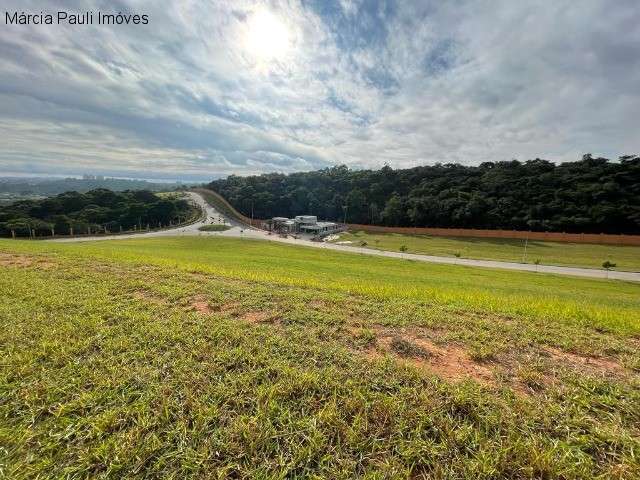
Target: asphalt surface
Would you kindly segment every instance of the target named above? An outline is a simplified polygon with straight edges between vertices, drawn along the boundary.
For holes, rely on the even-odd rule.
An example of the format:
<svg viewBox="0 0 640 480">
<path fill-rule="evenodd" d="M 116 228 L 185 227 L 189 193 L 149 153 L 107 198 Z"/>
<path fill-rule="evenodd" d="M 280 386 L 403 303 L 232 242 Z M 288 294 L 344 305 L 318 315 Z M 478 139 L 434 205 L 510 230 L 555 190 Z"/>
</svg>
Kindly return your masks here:
<svg viewBox="0 0 640 480">
<path fill-rule="evenodd" d="M 188 226 L 145 233 L 68 238 L 49 240 L 59 242 L 74 242 L 129 239 L 133 237 L 139 238 L 173 236 L 217 236 L 258 239 L 352 253 L 385 257 L 405 259 L 435 263 L 533 272 L 593 278 L 604 278 L 628 281 L 640 282 L 640 272 L 607 271 L 600 269 L 526 264 L 522 263 L 445 257 L 376 250 L 366 248 L 322 242 L 314 242 L 308 239 L 301 238 L 295 239 L 290 237 L 285 238 L 256 229 L 246 227 L 226 217 L 211 206 L 198 194 L 189 191 L 190 199 L 206 211 L 206 219 Z M 223 232 L 202 232 L 197 229 L 204 225 L 223 222 L 232 228 Z"/>
</svg>

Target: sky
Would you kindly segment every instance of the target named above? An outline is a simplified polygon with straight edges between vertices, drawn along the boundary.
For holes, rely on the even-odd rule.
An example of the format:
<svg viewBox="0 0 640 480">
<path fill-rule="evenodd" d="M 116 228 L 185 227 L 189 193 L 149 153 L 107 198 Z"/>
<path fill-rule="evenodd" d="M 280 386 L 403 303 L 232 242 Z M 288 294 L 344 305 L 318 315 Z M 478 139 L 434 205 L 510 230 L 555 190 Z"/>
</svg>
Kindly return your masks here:
<svg viewBox="0 0 640 480">
<path fill-rule="evenodd" d="M 313 170 L 344 163 L 352 168 L 408 167 L 451 162 L 473 165 L 486 161 L 543 158 L 559 162 L 577 160 L 586 152 L 611 158 L 640 152 L 640 3 L 636 0 L 525 1 L 501 0 L 398 1 L 320 0 L 278 2 L 187 0 L 168 2 L 137 0 L 103 1 L 55 1 L 3 0 L 0 15 L 0 174 L 103 174 L 116 176 L 199 181 L 223 176 Z M 5 12 L 52 13 L 62 10 L 71 13 L 109 13 L 148 14 L 148 25 L 6 25 Z"/>
</svg>

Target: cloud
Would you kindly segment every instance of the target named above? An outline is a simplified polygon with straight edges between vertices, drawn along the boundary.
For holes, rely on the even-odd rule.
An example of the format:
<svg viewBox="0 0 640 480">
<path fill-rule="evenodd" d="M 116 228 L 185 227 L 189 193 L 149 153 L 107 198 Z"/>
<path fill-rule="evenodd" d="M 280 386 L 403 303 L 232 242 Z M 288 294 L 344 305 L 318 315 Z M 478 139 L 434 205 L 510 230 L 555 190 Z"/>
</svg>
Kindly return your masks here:
<svg viewBox="0 0 640 480">
<path fill-rule="evenodd" d="M 476 164 L 483 161 L 542 157 L 560 161 L 572 160 L 587 152 L 614 157 L 639 151 L 638 127 L 640 64 L 636 46 L 640 43 L 640 11 L 635 0 L 620 0 L 614 9 L 605 1 L 563 2 L 463 0 L 456 2 L 326 1 L 257 3 L 193 0 L 163 4 L 143 0 L 46 2 L 9 0 L 2 5 L 7 11 L 44 12 L 69 11 L 137 12 L 149 14 L 149 26 L 2 25 L 0 29 L 0 172 L 117 172 L 131 176 L 202 179 L 223 175 L 316 169 L 343 162 L 354 167 L 404 167 L 437 162 Z M 287 30 L 288 47 L 278 57 L 264 58 L 269 49 L 261 45 L 262 58 L 252 51 L 246 40 L 253 14 L 267 7 Z"/>
</svg>

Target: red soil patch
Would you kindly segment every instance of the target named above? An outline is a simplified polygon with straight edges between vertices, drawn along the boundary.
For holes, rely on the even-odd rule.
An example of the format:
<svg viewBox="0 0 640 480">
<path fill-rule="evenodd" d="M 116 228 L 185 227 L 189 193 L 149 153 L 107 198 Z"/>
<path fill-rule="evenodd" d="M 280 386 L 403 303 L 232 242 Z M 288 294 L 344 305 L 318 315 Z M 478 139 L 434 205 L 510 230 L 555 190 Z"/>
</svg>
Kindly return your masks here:
<svg viewBox="0 0 640 480">
<path fill-rule="evenodd" d="M 414 342 L 424 349 L 430 352 L 431 355 L 428 360 L 428 368 L 445 379 L 454 380 L 458 380 L 469 377 L 481 383 L 488 384 L 494 384 L 494 379 L 493 372 L 487 367 L 472 360 L 465 350 L 460 347 L 452 345 L 441 347 L 422 339 L 415 339 Z"/>
<path fill-rule="evenodd" d="M 195 311 L 201 314 L 211 314 L 214 310 L 210 305 L 208 301 L 202 296 L 196 296 L 191 300 L 189 304 L 190 310 Z"/>
<path fill-rule="evenodd" d="M 366 351 L 366 357 L 375 358 L 381 356 L 380 350 L 384 353 L 388 353 L 394 356 L 398 361 L 428 370 L 444 379 L 455 381 L 471 378 L 483 384 L 490 385 L 495 385 L 493 372 L 487 367 L 472 360 L 463 348 L 453 345 L 439 346 L 428 340 L 421 338 L 385 336 L 377 340 L 378 350 L 371 348 Z M 400 338 L 414 347 L 416 353 L 408 355 L 399 355 L 393 348 L 392 343 L 394 339 Z"/>
<path fill-rule="evenodd" d="M 212 312 L 212 310 L 209 305 L 206 301 L 196 301 L 191 304 L 192 309 L 202 314 L 208 314 Z"/>
</svg>

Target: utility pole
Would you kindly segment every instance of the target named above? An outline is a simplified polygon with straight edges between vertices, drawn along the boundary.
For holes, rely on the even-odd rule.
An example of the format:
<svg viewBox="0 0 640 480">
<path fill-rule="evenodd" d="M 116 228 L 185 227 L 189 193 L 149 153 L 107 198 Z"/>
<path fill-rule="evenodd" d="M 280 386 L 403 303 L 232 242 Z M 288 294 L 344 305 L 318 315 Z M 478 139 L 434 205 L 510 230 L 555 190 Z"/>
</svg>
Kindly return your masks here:
<svg viewBox="0 0 640 480">
<path fill-rule="evenodd" d="M 346 225 L 347 213 L 348 205 L 343 205 L 344 216 L 343 219 L 343 224 Z"/>
</svg>

